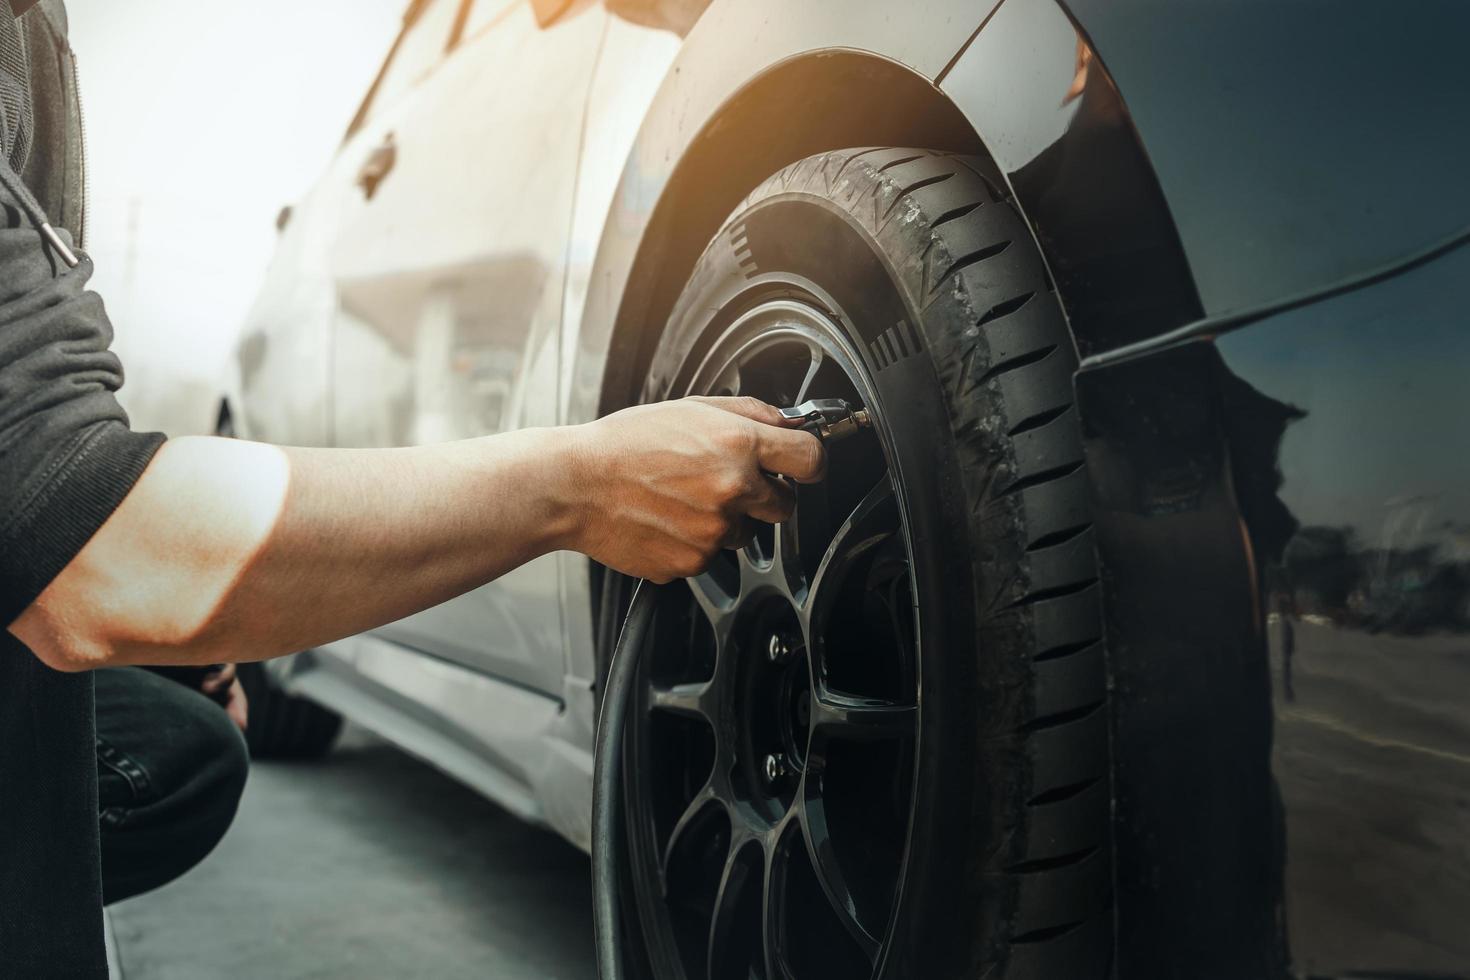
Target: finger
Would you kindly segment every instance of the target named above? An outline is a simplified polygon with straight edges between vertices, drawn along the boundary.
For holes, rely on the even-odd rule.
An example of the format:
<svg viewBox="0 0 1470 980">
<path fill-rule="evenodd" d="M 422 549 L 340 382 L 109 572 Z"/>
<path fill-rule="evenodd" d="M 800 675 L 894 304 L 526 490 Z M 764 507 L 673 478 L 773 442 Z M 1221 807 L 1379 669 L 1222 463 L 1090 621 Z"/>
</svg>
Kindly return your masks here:
<svg viewBox="0 0 1470 980">
<path fill-rule="evenodd" d="M 771 426 L 787 427 L 792 423 L 781 415 L 779 409 L 759 399 L 749 396 L 690 396 L 692 400 Z M 804 420 L 796 420 L 798 425 Z"/>
<path fill-rule="evenodd" d="M 774 477 L 762 476 L 753 493 L 742 502 L 742 507 L 751 518 L 770 524 L 780 523 L 789 519 L 795 507 L 796 497 L 794 488 L 787 481 Z"/>
<path fill-rule="evenodd" d="M 721 546 L 726 549 L 735 550 L 745 547 L 754 539 L 756 530 L 756 522 L 748 517 L 741 517 L 733 523 Z"/>
<path fill-rule="evenodd" d="M 787 476 L 801 483 L 817 483 L 825 475 L 826 457 L 821 441 L 812 433 L 768 426 L 758 426 L 757 460 L 762 470 Z"/>
<path fill-rule="evenodd" d="M 201 690 L 206 694 L 214 694 L 227 687 L 234 682 L 236 675 L 235 664 L 226 664 L 205 676 L 201 684 Z"/>
<path fill-rule="evenodd" d="M 231 685 L 231 697 L 226 708 L 227 714 L 242 732 L 246 731 L 248 727 L 248 700 L 241 684 L 238 680 Z"/>
</svg>

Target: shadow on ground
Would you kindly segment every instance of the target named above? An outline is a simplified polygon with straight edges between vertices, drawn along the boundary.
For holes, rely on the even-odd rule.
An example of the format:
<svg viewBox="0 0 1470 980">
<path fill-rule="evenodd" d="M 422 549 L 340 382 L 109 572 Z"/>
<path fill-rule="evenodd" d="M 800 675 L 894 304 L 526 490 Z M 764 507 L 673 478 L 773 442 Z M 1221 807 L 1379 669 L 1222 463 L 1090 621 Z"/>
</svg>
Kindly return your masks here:
<svg viewBox="0 0 1470 980">
<path fill-rule="evenodd" d="M 208 978 L 493 977 L 499 980 L 585 980 L 595 975 L 591 941 L 589 863 L 583 854 L 549 833 L 531 828 L 430 767 L 363 733 L 350 730 L 332 757 L 317 763 L 256 765 L 235 825 L 215 853 L 185 878 L 152 894 L 120 903 L 109 910 L 123 977 L 127 980 L 204 980 Z"/>
</svg>

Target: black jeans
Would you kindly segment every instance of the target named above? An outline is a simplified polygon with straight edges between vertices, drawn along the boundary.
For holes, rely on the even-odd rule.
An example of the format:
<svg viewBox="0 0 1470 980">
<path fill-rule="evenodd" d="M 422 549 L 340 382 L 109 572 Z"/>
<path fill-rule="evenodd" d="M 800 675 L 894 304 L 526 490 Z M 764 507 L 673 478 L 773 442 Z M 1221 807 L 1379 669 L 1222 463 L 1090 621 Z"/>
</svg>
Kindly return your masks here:
<svg viewBox="0 0 1470 980">
<path fill-rule="evenodd" d="M 248 753 L 242 736 L 221 707 L 196 691 L 139 667 L 98 670 L 95 675 L 96 738 L 103 897 L 107 904 L 156 888 L 182 875 L 204 858 L 222 838 L 235 814 L 248 772 Z"/>
</svg>

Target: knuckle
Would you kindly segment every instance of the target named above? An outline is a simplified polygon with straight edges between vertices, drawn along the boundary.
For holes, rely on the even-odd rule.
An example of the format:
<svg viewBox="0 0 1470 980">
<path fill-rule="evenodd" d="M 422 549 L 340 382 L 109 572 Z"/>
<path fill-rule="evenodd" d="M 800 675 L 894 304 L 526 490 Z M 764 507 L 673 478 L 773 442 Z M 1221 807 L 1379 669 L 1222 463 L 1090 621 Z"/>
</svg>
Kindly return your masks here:
<svg viewBox="0 0 1470 980">
<path fill-rule="evenodd" d="M 739 397 L 739 403 L 744 412 L 756 417 L 760 417 L 768 414 L 768 406 L 761 400 L 753 396 L 744 395 Z"/>
<path fill-rule="evenodd" d="M 717 550 L 731 531 L 731 521 L 721 517 L 712 517 L 698 529 L 696 545 L 703 551 L 713 552 Z"/>
<path fill-rule="evenodd" d="M 749 457 L 755 454 L 758 443 L 757 431 L 753 423 L 746 419 L 735 417 L 731 419 L 733 424 L 727 427 L 723 435 L 724 448 L 733 456 L 740 457 Z"/>
<path fill-rule="evenodd" d="M 718 498 L 723 502 L 731 501 L 739 498 L 745 493 L 747 482 L 745 475 L 735 469 L 727 469 L 716 478 L 715 488 Z"/>
<path fill-rule="evenodd" d="M 702 553 L 694 552 L 678 559 L 675 564 L 675 571 L 678 578 L 690 578 L 695 577 L 703 573 L 709 565 L 709 560 Z"/>
</svg>

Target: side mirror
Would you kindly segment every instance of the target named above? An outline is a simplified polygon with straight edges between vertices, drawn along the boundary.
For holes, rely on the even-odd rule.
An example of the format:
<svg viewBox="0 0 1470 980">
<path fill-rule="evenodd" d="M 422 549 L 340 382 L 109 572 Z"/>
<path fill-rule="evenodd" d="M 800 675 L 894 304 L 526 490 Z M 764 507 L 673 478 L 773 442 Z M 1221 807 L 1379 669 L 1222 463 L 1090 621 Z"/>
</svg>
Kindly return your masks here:
<svg viewBox="0 0 1470 980">
<path fill-rule="evenodd" d="M 669 30 L 681 37 L 685 37 L 712 0 L 605 0 L 606 7 L 610 13 L 636 24 L 656 29 Z"/>
<path fill-rule="evenodd" d="M 531 4 L 538 27 L 545 28 L 563 14 L 571 4 L 573 0 L 531 0 Z"/>
</svg>

